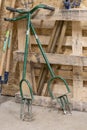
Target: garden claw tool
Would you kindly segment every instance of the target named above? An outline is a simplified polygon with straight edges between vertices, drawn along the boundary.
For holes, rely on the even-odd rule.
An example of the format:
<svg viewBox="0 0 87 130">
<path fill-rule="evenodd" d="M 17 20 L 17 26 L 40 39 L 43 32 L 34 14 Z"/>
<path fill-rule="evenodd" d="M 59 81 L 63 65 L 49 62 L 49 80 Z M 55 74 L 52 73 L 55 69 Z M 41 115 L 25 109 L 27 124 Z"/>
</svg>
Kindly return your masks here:
<svg viewBox="0 0 87 130">
<path fill-rule="evenodd" d="M 56 79 L 61 79 L 63 81 L 68 92 L 70 92 L 70 90 L 66 82 L 63 78 L 59 76 L 55 76 L 55 75 L 50 65 L 46 55 L 43 49 L 40 41 L 37 35 L 33 25 L 31 21 L 31 16 L 34 12 L 40 8 L 46 9 L 52 11 L 56 10 L 55 9 L 54 7 L 51 7 L 47 5 L 41 4 L 40 4 L 36 6 L 32 9 L 28 11 L 19 9 L 15 9 L 10 7 L 8 7 L 5 9 L 12 11 L 12 12 L 16 12 L 22 14 L 22 16 L 18 16 L 17 18 L 8 19 L 10 18 L 5 18 L 6 21 L 16 21 L 24 19 L 27 19 L 27 24 L 26 39 L 25 47 L 24 58 L 24 62 L 23 71 L 23 75 L 22 79 L 20 83 L 20 91 L 22 99 L 22 103 L 24 104 L 26 99 L 28 102 L 29 100 L 29 104 L 30 103 L 32 99 L 28 99 L 28 101 L 26 97 L 25 99 L 22 92 L 22 83 L 25 82 L 26 82 L 30 90 L 31 96 L 33 99 L 33 95 L 30 83 L 26 80 L 26 68 L 28 53 L 29 42 L 30 32 L 30 28 L 35 38 L 37 43 L 40 50 L 47 65 L 51 75 L 51 79 L 48 82 L 48 88 L 50 95 L 52 98 L 56 98 L 56 99 L 58 98 L 60 100 L 61 106 L 64 112 L 66 111 L 62 104 L 62 100 L 60 99 L 64 99 L 63 100 L 64 107 L 65 105 L 68 104 L 68 102 L 65 97 L 65 95 L 66 95 L 67 99 L 68 99 L 67 95 L 66 94 L 60 96 L 62 97 L 54 97 L 51 91 L 51 82 Z M 65 101 L 67 103 L 65 104 Z"/>
<path fill-rule="evenodd" d="M 10 33 L 9 29 L 6 33 L 5 39 L 4 42 L 3 48 L 2 52 L 3 50 L 2 55 L 1 63 L 0 70 L 0 84 L 6 84 L 8 82 L 9 70 L 10 59 L 11 51 L 11 42 L 12 32 Z M 6 65 L 6 69 L 4 73 L 4 80 L 2 77 L 3 70 L 4 66 L 4 62 L 7 60 Z M 6 58 L 7 56 L 7 59 Z"/>
</svg>

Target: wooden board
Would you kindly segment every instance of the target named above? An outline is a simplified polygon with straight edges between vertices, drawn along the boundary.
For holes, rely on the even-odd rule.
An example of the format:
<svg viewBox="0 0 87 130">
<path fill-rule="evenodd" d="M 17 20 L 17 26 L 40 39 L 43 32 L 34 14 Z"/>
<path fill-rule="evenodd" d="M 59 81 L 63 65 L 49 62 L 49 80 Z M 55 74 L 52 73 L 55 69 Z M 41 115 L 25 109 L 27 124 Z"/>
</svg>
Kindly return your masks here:
<svg viewBox="0 0 87 130">
<path fill-rule="evenodd" d="M 50 36 L 40 35 L 38 35 L 38 36 L 40 40 L 42 45 L 47 46 L 49 44 Z M 70 46 L 71 48 L 72 45 L 72 41 L 71 43 L 72 39 L 72 36 L 65 36 L 63 40 L 63 46 L 67 46 L 66 47 Z M 87 37 L 82 37 L 81 42 L 82 42 L 82 46 L 85 47 L 87 47 L 87 43 L 86 40 L 87 42 Z M 36 45 L 36 42 L 33 36 L 31 36 L 31 43 L 32 45 Z M 58 43 L 55 44 L 58 45 Z"/>
<path fill-rule="evenodd" d="M 33 16 L 34 19 L 47 20 L 58 20 L 73 21 L 87 21 L 87 9 L 75 9 L 77 8 L 67 10 L 65 9 L 61 9 L 55 8 L 55 11 L 51 12 L 53 11 L 43 10 L 41 9 L 38 13 L 37 15 Z"/>
<path fill-rule="evenodd" d="M 72 47 L 73 55 L 78 56 L 82 55 L 82 42 L 81 44 L 82 34 L 81 25 L 80 24 L 82 23 L 78 22 L 72 22 Z M 82 67 L 78 66 L 79 67 L 74 66 L 73 69 L 73 98 L 77 98 L 78 97 L 77 92 L 78 94 L 78 89 L 76 88 L 83 88 L 83 79 L 82 75 L 83 69 L 83 65 Z"/>
<path fill-rule="evenodd" d="M 46 53 L 48 59 L 50 63 L 51 64 L 55 64 L 66 65 L 81 66 L 87 66 L 87 57 L 86 56 L 82 56 L 68 55 L 56 54 L 50 53 Z M 31 53 L 30 53 L 31 61 L 35 63 L 45 63 L 45 62 L 41 54 Z M 14 54 L 14 61 L 16 61 L 19 62 L 17 61 L 23 62 L 23 57 L 24 53 L 23 52 L 15 51 Z M 30 60 L 30 59 L 28 60 L 29 62 Z"/>
</svg>

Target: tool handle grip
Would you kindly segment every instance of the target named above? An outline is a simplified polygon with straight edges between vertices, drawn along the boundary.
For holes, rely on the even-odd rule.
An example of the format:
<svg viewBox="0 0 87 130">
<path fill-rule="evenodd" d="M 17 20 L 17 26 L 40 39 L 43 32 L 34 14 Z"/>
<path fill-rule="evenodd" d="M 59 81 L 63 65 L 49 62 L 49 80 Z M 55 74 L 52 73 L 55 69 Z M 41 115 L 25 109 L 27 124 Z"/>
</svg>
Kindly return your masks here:
<svg viewBox="0 0 87 130">
<path fill-rule="evenodd" d="M 10 7 L 6 7 L 6 9 L 12 12 L 18 12 L 18 9 L 17 9 Z"/>
<path fill-rule="evenodd" d="M 12 21 L 12 19 L 8 18 L 4 18 L 5 21 Z"/>
<path fill-rule="evenodd" d="M 53 11 L 55 11 L 55 8 L 47 5 L 45 5 L 44 8 L 45 9 Z"/>
</svg>

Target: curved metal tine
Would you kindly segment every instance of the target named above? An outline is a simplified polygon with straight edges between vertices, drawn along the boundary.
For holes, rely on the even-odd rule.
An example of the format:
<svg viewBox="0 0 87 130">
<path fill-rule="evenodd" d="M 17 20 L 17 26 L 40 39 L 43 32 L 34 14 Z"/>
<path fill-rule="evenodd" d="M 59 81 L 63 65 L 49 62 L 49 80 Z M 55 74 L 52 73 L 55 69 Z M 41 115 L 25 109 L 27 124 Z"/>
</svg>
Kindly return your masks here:
<svg viewBox="0 0 87 130">
<path fill-rule="evenodd" d="M 30 99 L 28 102 L 28 112 L 31 120 L 33 118 L 32 109 L 32 101 Z"/>
<path fill-rule="evenodd" d="M 24 104 L 25 106 L 25 101 L 23 100 L 21 100 L 21 106 L 20 110 L 21 108 L 20 113 L 20 119 L 24 120 L 24 106 L 25 108 Z"/>
<path fill-rule="evenodd" d="M 66 103 L 66 109 L 68 113 L 72 114 L 71 111 L 70 107 L 70 103 L 69 103 L 67 95 L 64 95 L 63 97 Z"/>
<path fill-rule="evenodd" d="M 65 108 L 65 104 L 63 98 L 64 97 L 59 97 L 58 96 L 57 101 L 59 100 L 59 102 L 64 114 L 66 114 L 67 113 Z"/>
<path fill-rule="evenodd" d="M 24 119 L 22 120 L 27 121 L 32 121 L 33 120 L 32 109 L 32 101 L 29 99 L 25 99 L 26 101 L 26 105 L 27 109 L 25 110 L 27 110 L 24 114 Z"/>
<path fill-rule="evenodd" d="M 62 105 L 63 103 L 62 107 L 63 105 L 63 110 L 64 114 L 67 114 L 66 105 L 65 101 L 63 97 L 63 96 L 60 98 Z"/>
</svg>

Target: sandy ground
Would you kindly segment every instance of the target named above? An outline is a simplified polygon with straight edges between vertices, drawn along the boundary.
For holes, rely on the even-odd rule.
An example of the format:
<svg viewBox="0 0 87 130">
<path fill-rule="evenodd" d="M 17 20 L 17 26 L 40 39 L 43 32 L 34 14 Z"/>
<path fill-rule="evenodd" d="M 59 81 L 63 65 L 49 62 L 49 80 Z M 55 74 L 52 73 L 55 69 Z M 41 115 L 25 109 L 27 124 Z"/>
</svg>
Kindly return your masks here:
<svg viewBox="0 0 87 130">
<path fill-rule="evenodd" d="M 34 114 L 34 120 L 29 122 L 24 121 L 20 120 L 20 104 L 16 103 L 15 104 L 14 98 L 4 97 L 0 96 L 0 130 L 87 130 L 87 113 L 83 112 L 72 111 L 72 115 L 63 115 L 63 113 L 53 108 L 49 108 L 37 106 L 33 106 L 32 110 Z"/>
</svg>

